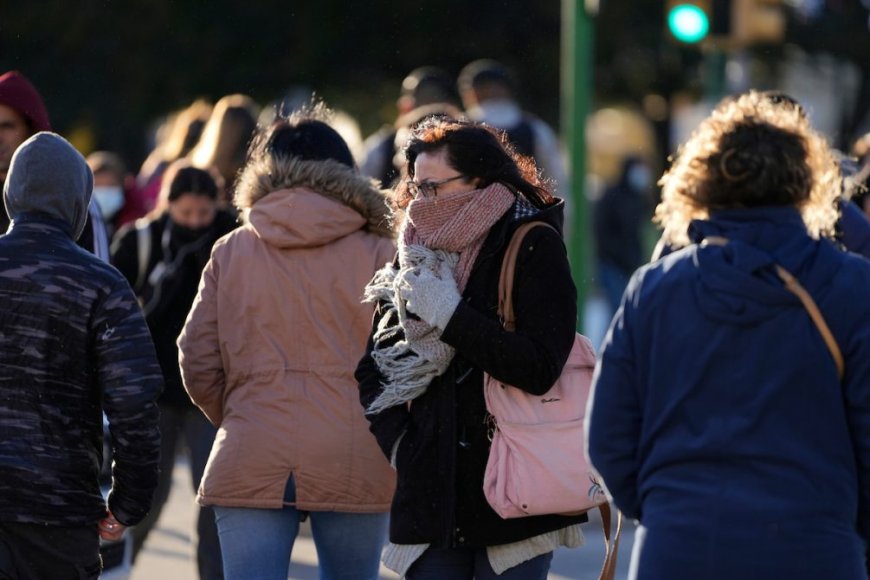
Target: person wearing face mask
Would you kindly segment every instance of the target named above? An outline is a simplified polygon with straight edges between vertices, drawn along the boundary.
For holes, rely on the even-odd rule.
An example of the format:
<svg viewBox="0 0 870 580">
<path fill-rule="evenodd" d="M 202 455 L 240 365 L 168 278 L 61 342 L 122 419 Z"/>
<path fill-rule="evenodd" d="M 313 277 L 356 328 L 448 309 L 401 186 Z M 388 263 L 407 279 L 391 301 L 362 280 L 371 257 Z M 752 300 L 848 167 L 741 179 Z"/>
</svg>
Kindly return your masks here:
<svg viewBox="0 0 870 580">
<path fill-rule="evenodd" d="M 154 341 L 166 384 L 165 392 L 159 401 L 163 439 L 160 478 L 151 513 L 134 531 L 134 559 L 157 520 L 170 491 L 175 454 L 182 440 L 188 449 L 194 490 L 198 487 L 216 431 L 197 408 L 192 405 L 183 388 L 178 363 L 177 339 L 196 295 L 201 275 L 216 241 L 236 227 L 235 218 L 217 207 L 219 184 L 209 172 L 192 166 L 183 159 L 168 167 L 157 208 L 148 216 L 122 228 L 115 237 L 112 249 L 112 262 L 128 280 L 138 297 Z M 200 508 L 197 527 L 197 559 L 201 578 L 222 578 L 221 556 L 211 508 Z"/>
<path fill-rule="evenodd" d="M 619 181 L 606 189 L 593 207 L 593 225 L 595 238 L 599 286 L 604 294 L 611 312 L 615 312 L 618 307 L 624 290 L 631 275 L 635 269 L 644 263 L 642 235 L 643 224 L 651 218 L 651 206 L 649 192 L 652 185 L 652 172 L 646 163 L 638 156 L 629 156 L 623 162 Z"/>
<path fill-rule="evenodd" d="M 94 184 L 93 198 L 101 213 L 109 238 L 122 226 L 145 215 L 147 211 L 140 197 L 136 193 L 132 177 L 128 176 L 125 165 L 118 154 L 106 151 L 97 151 L 87 156 L 86 160 L 94 175 Z"/>
</svg>

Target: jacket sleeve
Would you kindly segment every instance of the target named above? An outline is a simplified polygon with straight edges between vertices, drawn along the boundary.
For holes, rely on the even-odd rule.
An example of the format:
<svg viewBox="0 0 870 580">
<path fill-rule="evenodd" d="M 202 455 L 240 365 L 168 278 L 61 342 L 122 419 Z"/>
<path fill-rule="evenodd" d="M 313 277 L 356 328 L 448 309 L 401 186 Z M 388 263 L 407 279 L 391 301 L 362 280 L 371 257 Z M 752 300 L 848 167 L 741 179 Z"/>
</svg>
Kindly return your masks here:
<svg viewBox="0 0 870 580">
<path fill-rule="evenodd" d="M 128 526 L 137 524 L 149 511 L 154 490 L 157 484 L 160 448 L 159 413 L 156 401 L 163 388 L 163 379 L 149 332 L 140 309 L 128 284 L 119 279 L 96 311 L 93 320 L 92 332 L 95 348 L 96 371 L 102 394 L 103 409 L 108 419 L 113 451 L 113 485 L 108 500 L 109 507 L 119 522 Z"/>
<path fill-rule="evenodd" d="M 855 308 L 855 304 L 866 304 L 866 295 L 861 294 L 870 286 L 870 275 L 862 277 L 863 283 L 854 284 L 855 291 L 852 299 L 843 303 L 850 305 L 847 316 L 854 317 L 860 312 L 864 315 L 854 322 L 854 326 L 857 330 L 843 351 L 845 366 L 843 385 L 847 418 L 854 447 L 858 472 L 858 530 L 866 544 L 870 547 L 870 318 L 867 307 Z M 866 262 L 862 260 L 862 268 L 866 268 Z"/>
<path fill-rule="evenodd" d="M 631 336 L 638 276 L 635 274 L 607 333 L 599 362 L 596 366 L 587 412 L 587 452 L 593 466 L 603 478 L 607 490 L 618 507 L 628 518 L 641 519 L 641 506 L 638 491 L 638 477 L 639 469 L 638 452 L 641 429 L 641 412 L 636 362 Z"/>
<path fill-rule="evenodd" d="M 870 221 L 864 213 L 853 203 L 841 198 L 839 201 L 841 209 L 840 230 L 841 228 L 841 241 L 848 251 L 870 258 Z"/>
<path fill-rule="evenodd" d="M 391 460 L 392 452 L 394 446 L 404 432 L 409 420 L 409 413 L 407 405 L 400 405 L 383 410 L 375 414 L 366 413 L 365 417 L 370 423 L 369 429 L 376 439 L 387 460 Z M 371 355 L 374 345 L 372 336 L 381 318 L 383 309 L 379 305 L 374 314 L 372 333 L 369 337 L 365 353 L 359 363 L 355 372 L 355 377 L 359 385 L 359 397 L 364 410 L 368 408 L 381 392 L 383 377 Z"/>
<path fill-rule="evenodd" d="M 137 235 L 134 227 L 128 225 L 118 231 L 113 241 L 111 248 L 111 262 L 125 277 L 132 287 L 137 281 L 138 273 L 138 258 Z"/>
<path fill-rule="evenodd" d="M 215 426 L 220 426 L 223 416 L 223 398 L 226 385 L 225 371 L 220 350 L 218 327 L 218 288 L 219 268 L 213 252 L 212 258 L 205 267 L 196 298 L 177 342 L 179 350 L 179 362 L 184 386 L 191 399 Z"/>
<path fill-rule="evenodd" d="M 464 301 L 460 302 L 440 339 L 452 346 L 475 365 L 500 381 L 536 395 L 543 394 L 551 388 L 561 373 L 573 346 L 576 324 L 576 294 L 564 245 L 559 235 L 549 228 L 539 227 L 531 230 L 524 239 L 517 260 L 513 299 L 516 322 L 516 332 L 505 331 L 500 322 L 480 312 Z"/>
</svg>

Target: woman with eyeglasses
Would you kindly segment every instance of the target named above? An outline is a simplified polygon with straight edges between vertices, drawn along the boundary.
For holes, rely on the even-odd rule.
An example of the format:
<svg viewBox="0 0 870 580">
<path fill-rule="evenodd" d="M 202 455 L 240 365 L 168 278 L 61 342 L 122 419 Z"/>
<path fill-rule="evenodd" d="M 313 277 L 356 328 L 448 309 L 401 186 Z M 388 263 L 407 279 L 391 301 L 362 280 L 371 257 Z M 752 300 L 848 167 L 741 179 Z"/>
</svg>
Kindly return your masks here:
<svg viewBox="0 0 870 580">
<path fill-rule="evenodd" d="M 579 524 L 587 518 L 550 515 L 504 520 L 492 510 L 483 493 L 483 478 L 490 446 L 483 386 L 483 372 L 533 394 L 544 394 L 560 375 L 573 343 L 576 319 L 576 294 L 562 237 L 563 201 L 553 198 L 530 159 L 518 156 L 500 133 L 484 125 L 434 116 L 415 128 L 407 145 L 405 175 L 395 193 L 401 219 L 397 260 L 380 271 L 366 289 L 366 298 L 377 304 L 372 336 L 356 372 L 362 405 L 381 449 L 397 471 L 398 482 L 391 513 L 390 540 L 383 559 L 386 566 L 411 579 L 546 579 L 554 548 L 582 544 Z M 534 227 L 525 237 L 517 260 L 514 304 L 517 320 L 515 333 L 504 330 L 497 314 L 497 290 L 503 255 L 514 231 L 528 221 L 541 221 L 554 227 Z"/>
</svg>

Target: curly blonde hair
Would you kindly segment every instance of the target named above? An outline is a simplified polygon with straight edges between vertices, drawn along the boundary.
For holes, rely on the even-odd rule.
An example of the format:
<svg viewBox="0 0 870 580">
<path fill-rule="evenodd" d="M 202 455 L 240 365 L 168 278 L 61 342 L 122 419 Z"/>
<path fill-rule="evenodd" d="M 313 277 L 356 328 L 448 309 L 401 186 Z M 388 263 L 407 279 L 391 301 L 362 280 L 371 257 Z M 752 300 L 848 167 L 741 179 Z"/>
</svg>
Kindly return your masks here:
<svg viewBox="0 0 870 580">
<path fill-rule="evenodd" d="M 691 220 L 707 218 L 711 210 L 731 208 L 792 205 L 800 210 L 810 235 L 816 237 L 833 235 L 838 214 L 836 200 L 842 189 L 840 172 L 832 152 L 824 138 L 812 128 L 804 111 L 797 102 L 782 94 L 752 91 L 720 103 L 707 119 L 702 122 L 689 139 L 678 151 L 672 166 L 658 182 L 662 187 L 662 201 L 656 208 L 654 220 L 664 229 L 663 241 L 677 247 L 689 244 L 687 229 Z"/>
</svg>

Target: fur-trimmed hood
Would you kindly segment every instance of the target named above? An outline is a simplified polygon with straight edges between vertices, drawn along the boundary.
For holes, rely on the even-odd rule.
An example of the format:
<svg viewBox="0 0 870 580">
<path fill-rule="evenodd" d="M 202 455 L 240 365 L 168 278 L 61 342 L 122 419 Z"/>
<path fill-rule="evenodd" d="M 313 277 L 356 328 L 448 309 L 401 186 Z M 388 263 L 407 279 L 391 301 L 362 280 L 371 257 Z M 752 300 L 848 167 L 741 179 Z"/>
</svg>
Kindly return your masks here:
<svg viewBox="0 0 870 580">
<path fill-rule="evenodd" d="M 262 236 L 265 228 L 295 231 L 297 237 L 317 233 L 314 237 L 322 239 L 328 233 L 324 227 L 336 234 L 346 235 L 360 228 L 387 239 L 395 237 L 392 216 L 385 194 L 377 188 L 374 181 L 360 175 L 344 165 L 333 160 L 309 161 L 291 157 L 276 158 L 266 156 L 259 160 L 249 163 L 240 176 L 235 197 L 236 205 L 247 219 Z M 324 203 L 307 195 L 312 193 L 352 210 L 359 218 L 342 211 L 332 203 Z M 338 220 L 330 225 L 329 220 Z"/>
</svg>

